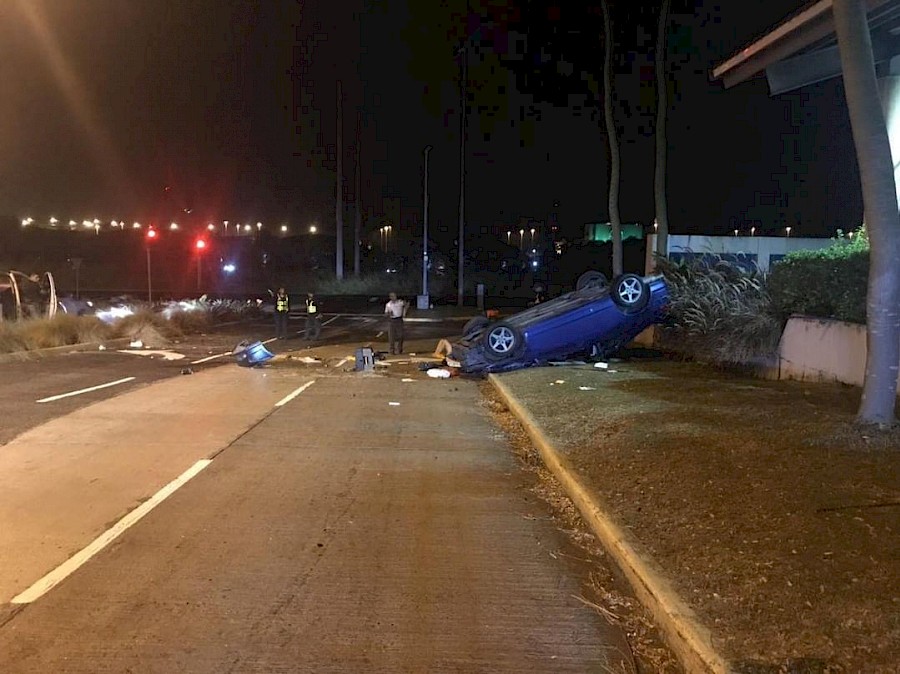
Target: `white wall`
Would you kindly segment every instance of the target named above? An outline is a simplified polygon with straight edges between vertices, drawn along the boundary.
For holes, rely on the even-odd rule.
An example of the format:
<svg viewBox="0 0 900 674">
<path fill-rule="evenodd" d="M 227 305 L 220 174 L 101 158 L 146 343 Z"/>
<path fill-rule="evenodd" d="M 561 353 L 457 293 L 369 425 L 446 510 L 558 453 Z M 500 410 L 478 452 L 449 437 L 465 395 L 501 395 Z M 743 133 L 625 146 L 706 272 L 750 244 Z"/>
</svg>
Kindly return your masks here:
<svg viewBox="0 0 900 674">
<path fill-rule="evenodd" d="M 711 236 L 689 235 L 668 235 L 668 253 L 721 254 L 743 255 L 754 256 L 755 263 L 764 271 L 768 271 L 771 264 L 782 256 L 792 251 L 820 249 L 829 246 L 832 240 L 824 238 L 777 237 L 757 236 Z M 645 269 L 647 274 L 652 270 L 653 254 L 656 244 L 656 233 L 647 236 Z"/>
<path fill-rule="evenodd" d="M 835 381 L 858 386 L 863 384 L 867 350 L 865 326 L 841 321 L 798 316 L 792 316 L 788 321 L 781 338 L 779 349 L 779 378 L 818 381 Z"/>
</svg>

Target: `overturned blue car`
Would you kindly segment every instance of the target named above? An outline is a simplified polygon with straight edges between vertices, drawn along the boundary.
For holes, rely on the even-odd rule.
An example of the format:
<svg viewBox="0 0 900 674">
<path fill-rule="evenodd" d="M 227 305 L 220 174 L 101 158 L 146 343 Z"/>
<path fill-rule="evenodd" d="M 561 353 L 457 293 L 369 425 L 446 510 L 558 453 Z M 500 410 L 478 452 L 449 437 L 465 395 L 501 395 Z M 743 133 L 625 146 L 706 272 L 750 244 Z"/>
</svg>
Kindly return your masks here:
<svg viewBox="0 0 900 674">
<path fill-rule="evenodd" d="M 608 284 L 600 272 L 589 272 L 580 278 L 575 291 L 542 303 L 502 320 L 492 322 L 485 317 L 475 317 L 464 326 L 462 339 L 452 345 L 452 350 L 448 357 L 459 362 L 463 371 L 469 373 L 502 372 L 577 356 L 609 356 L 622 348 L 647 327 L 662 321 L 668 298 L 667 286 L 662 276 L 643 277 L 633 274 L 621 275 Z"/>
</svg>

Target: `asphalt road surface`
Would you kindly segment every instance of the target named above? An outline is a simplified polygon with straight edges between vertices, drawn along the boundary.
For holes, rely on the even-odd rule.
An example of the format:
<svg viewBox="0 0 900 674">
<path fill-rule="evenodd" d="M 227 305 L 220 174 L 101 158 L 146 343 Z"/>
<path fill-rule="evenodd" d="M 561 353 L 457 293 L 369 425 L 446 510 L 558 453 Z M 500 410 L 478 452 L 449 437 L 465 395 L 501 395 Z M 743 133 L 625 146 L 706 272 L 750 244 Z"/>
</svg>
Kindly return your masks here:
<svg viewBox="0 0 900 674">
<path fill-rule="evenodd" d="M 549 520 L 480 403 L 473 382 L 371 373 L 302 366 L 290 360 L 268 368 L 239 368 L 226 356 L 198 364 L 192 376 L 179 375 L 184 362 L 124 354 L 94 353 L 0 366 L 0 391 L 16 391 L 15 410 L 39 407 L 0 450 L 0 672 L 606 672 L 628 650 L 622 634 L 577 600 L 585 571 L 561 551 L 569 545 Z M 378 325 L 348 318 L 346 328 L 334 327 L 330 345 L 303 353 L 354 346 L 377 330 Z M 46 403 L 35 402 L 89 382 L 129 376 L 135 380 Z M 453 332 L 445 325 L 412 326 L 413 339 Z M 195 362 L 224 345 L 207 343 L 190 354 Z M 302 347 L 289 341 L 272 343 L 278 349 Z"/>
</svg>

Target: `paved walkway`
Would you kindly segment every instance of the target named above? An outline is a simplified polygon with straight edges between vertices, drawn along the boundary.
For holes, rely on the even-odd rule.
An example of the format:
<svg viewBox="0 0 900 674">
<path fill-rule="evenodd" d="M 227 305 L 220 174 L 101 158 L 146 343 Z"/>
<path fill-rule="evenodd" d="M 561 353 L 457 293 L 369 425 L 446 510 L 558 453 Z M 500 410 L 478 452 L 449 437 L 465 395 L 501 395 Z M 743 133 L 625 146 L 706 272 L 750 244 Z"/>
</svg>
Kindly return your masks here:
<svg viewBox="0 0 900 674">
<path fill-rule="evenodd" d="M 360 374 L 317 378 L 314 384 L 241 436 L 203 471 L 74 574 L 0 626 L 0 672 L 599 672 L 618 663 L 625 648 L 622 635 L 572 596 L 581 593 L 581 580 L 566 563 L 549 554 L 565 543 L 522 484 L 522 476 L 479 402 L 477 387 L 470 382 L 414 381 Z M 269 401 L 299 383 L 296 376 L 271 369 L 263 386 Z M 120 397 L 90 407 L 93 413 L 111 418 L 123 413 Z M 178 427 L 186 440 L 209 433 L 200 422 Z M 155 434 L 152 418 L 135 433 Z M 214 371 L 195 376 L 193 384 L 217 377 Z"/>
</svg>

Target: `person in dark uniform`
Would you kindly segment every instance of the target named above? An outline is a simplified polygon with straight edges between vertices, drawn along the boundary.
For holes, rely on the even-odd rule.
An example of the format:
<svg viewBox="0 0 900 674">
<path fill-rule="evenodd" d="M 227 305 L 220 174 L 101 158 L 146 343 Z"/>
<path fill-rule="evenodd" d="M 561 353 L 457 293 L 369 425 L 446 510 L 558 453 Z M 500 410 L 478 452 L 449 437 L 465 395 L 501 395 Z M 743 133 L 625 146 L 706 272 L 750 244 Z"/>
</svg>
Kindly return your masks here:
<svg viewBox="0 0 900 674">
<path fill-rule="evenodd" d="M 319 309 L 317 301 L 313 293 L 309 292 L 306 299 L 306 313 L 305 336 L 308 341 L 313 341 L 319 338 L 321 330 L 321 325 L 319 317 Z"/>
<path fill-rule="evenodd" d="M 279 339 L 286 339 L 288 334 L 288 317 L 290 309 L 290 299 L 284 287 L 279 287 L 275 297 L 275 319 L 276 337 Z"/>
</svg>

